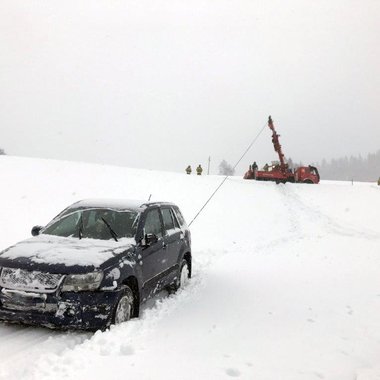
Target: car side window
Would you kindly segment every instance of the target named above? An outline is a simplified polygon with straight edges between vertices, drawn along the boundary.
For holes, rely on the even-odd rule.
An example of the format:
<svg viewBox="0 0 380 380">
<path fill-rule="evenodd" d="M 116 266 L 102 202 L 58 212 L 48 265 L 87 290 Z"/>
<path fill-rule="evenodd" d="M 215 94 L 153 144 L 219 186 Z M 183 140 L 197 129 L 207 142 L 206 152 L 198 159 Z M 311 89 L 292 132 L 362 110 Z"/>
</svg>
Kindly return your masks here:
<svg viewBox="0 0 380 380">
<path fill-rule="evenodd" d="M 182 226 L 180 227 L 184 227 L 186 224 L 186 223 L 181 212 L 180 211 L 177 207 L 174 207 L 174 209 L 175 213 L 180 225 Z"/>
<path fill-rule="evenodd" d="M 150 211 L 148 211 L 145 221 L 145 227 L 144 225 L 145 230 L 145 234 L 154 234 L 159 238 L 163 237 L 162 231 L 162 227 L 159 209 L 154 209 Z"/>
<path fill-rule="evenodd" d="M 175 229 L 175 226 L 172 213 L 171 214 L 171 209 L 167 208 L 165 208 L 161 209 L 164 225 L 165 230 L 168 232 Z"/>
<path fill-rule="evenodd" d="M 173 219 L 175 228 L 179 228 L 178 229 L 180 228 L 179 222 L 175 213 L 173 209 L 170 209 L 171 214 Z"/>
</svg>

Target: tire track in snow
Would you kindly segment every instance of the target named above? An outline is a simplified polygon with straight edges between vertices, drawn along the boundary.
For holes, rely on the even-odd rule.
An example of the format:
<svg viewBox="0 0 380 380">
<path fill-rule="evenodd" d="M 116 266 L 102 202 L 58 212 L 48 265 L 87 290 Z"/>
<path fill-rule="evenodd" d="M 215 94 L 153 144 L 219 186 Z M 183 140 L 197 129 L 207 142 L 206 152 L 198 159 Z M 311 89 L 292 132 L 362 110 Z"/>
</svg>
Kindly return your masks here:
<svg viewBox="0 0 380 380">
<path fill-rule="evenodd" d="M 280 237 L 277 233 L 273 235 L 273 238 L 264 244 L 260 243 L 256 245 L 255 249 L 259 251 L 266 251 L 273 248 L 283 244 L 286 244 L 297 239 L 301 239 L 303 226 L 298 215 L 297 210 L 295 206 L 294 201 L 290 195 L 293 190 L 289 189 L 289 187 L 280 183 L 279 185 L 276 185 L 282 199 L 281 204 L 283 205 L 286 212 L 287 221 L 289 222 L 289 228 L 285 231 L 281 231 Z"/>
<path fill-rule="evenodd" d="M 324 235 L 335 234 L 350 237 L 357 237 L 372 240 L 380 240 L 380 234 L 367 229 L 358 229 L 353 226 L 347 225 L 343 225 L 338 221 L 331 217 L 306 204 L 301 198 L 298 193 L 298 189 L 292 184 L 280 184 L 276 187 L 282 198 L 282 203 L 287 211 L 286 214 L 288 218 L 289 226 L 288 230 L 282 232 L 280 236 L 274 234 L 272 239 L 268 241 L 264 244 L 260 243 L 256 245 L 254 249 L 262 252 L 267 251 L 273 248 L 291 241 L 320 237 Z"/>
<path fill-rule="evenodd" d="M 61 353 L 69 348 L 73 348 L 77 344 L 79 344 L 89 337 L 89 334 L 78 332 L 64 332 L 29 326 L 16 325 L 1 323 L 0 328 L 1 343 L 0 348 L 0 379 L 4 379 L 11 380 L 24 378 L 28 372 L 27 367 L 33 367 L 34 362 L 44 355 L 52 352 Z"/>
<path fill-rule="evenodd" d="M 13 355 L 17 354 L 28 349 L 29 345 L 20 347 L 18 344 L 19 341 L 27 342 L 31 344 L 35 344 L 43 341 L 49 338 L 50 334 L 47 332 L 37 330 L 25 326 L 21 326 L 2 324 L 0 327 L 1 344 L 0 347 L 0 357 L 2 358 L 2 362 L 13 359 Z"/>
<path fill-rule="evenodd" d="M 359 229 L 351 225 L 343 225 L 338 221 L 331 217 L 306 204 L 301 198 L 297 192 L 297 188 L 285 187 L 287 185 L 279 185 L 280 190 L 283 194 L 285 199 L 284 203 L 289 207 L 289 215 L 293 218 L 292 222 L 302 228 L 303 225 L 311 224 L 314 226 L 316 221 L 319 221 L 322 228 L 329 234 L 332 232 L 344 236 L 351 236 L 369 239 L 380 239 L 380 234 L 368 229 L 363 228 Z M 298 214 L 300 218 L 299 220 L 303 219 L 302 223 L 297 220 L 295 222 L 294 217 Z"/>
</svg>

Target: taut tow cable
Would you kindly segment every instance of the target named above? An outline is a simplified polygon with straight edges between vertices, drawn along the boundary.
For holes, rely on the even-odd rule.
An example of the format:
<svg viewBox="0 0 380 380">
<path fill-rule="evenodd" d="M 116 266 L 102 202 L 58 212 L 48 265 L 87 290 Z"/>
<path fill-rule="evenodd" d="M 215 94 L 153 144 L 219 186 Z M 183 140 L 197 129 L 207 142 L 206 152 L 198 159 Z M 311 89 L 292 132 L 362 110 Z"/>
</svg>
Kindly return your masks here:
<svg viewBox="0 0 380 380">
<path fill-rule="evenodd" d="M 218 186 L 204 204 L 188 225 L 190 227 L 191 225 L 203 210 L 210 201 L 225 182 L 225 181 L 231 176 L 227 175 Z M 233 167 L 234 170 L 256 141 L 263 131 L 267 126 L 266 122 L 259 132 L 255 137 L 239 159 Z"/>
</svg>

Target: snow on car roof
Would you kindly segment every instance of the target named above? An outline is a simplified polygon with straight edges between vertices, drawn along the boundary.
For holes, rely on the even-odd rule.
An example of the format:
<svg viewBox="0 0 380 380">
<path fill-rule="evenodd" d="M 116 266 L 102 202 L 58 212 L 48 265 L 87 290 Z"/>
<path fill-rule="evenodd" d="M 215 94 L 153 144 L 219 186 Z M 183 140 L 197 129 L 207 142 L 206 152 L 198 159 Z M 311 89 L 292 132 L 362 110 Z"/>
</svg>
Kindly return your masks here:
<svg viewBox="0 0 380 380">
<path fill-rule="evenodd" d="M 138 200 L 114 199 L 85 199 L 77 202 L 70 206 L 70 208 L 87 207 L 102 207 L 118 209 L 139 209 L 147 201 Z"/>
<path fill-rule="evenodd" d="M 93 208 L 102 207 L 115 209 L 122 210 L 142 210 L 149 205 L 159 204 L 173 204 L 166 202 L 152 202 L 141 200 L 114 199 L 85 199 L 77 202 L 69 206 L 69 209 L 73 209 L 85 207 L 95 207 Z"/>
</svg>

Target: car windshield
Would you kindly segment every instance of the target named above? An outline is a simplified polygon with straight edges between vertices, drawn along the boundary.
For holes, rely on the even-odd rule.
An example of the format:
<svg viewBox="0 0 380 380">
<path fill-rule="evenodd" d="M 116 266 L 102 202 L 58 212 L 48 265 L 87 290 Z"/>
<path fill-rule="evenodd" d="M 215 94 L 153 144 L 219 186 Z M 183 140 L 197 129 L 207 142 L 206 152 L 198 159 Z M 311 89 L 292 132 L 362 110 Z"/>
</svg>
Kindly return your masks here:
<svg viewBox="0 0 380 380">
<path fill-rule="evenodd" d="M 139 213 L 134 211 L 123 211 L 101 208 L 86 209 L 76 210 L 59 217 L 59 220 L 54 220 L 41 232 L 44 234 L 66 237 L 89 238 L 106 240 L 134 237 L 136 232 L 137 224 Z"/>
</svg>

